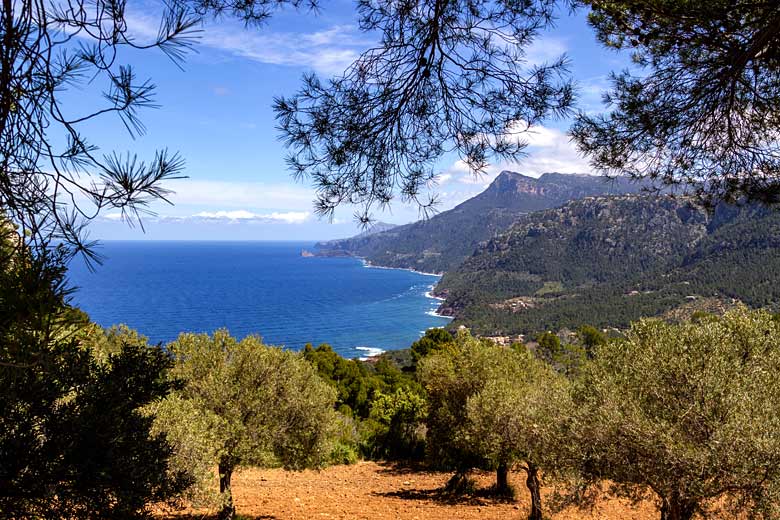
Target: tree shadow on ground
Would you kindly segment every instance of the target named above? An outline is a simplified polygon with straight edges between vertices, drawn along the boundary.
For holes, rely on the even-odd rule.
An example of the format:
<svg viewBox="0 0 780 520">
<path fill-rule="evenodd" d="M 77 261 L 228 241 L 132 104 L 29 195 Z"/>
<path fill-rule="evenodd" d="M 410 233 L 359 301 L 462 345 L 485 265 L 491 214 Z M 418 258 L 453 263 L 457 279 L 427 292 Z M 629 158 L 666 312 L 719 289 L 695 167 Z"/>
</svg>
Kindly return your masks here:
<svg viewBox="0 0 780 520">
<path fill-rule="evenodd" d="M 422 473 L 446 473 L 432 470 L 420 462 L 410 461 L 395 461 L 391 462 L 387 461 L 376 461 L 376 464 L 380 466 L 379 473 L 395 476 L 401 476 L 409 474 Z"/>
<path fill-rule="evenodd" d="M 156 519 L 163 520 L 214 520 L 217 518 L 216 514 L 199 515 L 187 514 L 183 514 L 179 515 L 175 514 L 170 514 L 170 515 L 155 517 Z M 276 520 L 278 517 L 271 515 L 247 515 L 238 513 L 235 520 Z"/>
<path fill-rule="evenodd" d="M 405 499 L 403 500 L 429 501 L 447 505 L 462 505 L 485 506 L 500 504 L 508 504 L 517 502 L 514 498 L 495 494 L 491 488 L 479 489 L 473 493 L 467 494 L 455 494 L 446 492 L 443 488 L 427 489 L 415 489 L 412 488 L 395 491 L 371 493 L 378 496 Z"/>
<path fill-rule="evenodd" d="M 514 497 L 499 493 L 493 487 L 483 488 L 478 488 L 466 493 L 456 493 L 447 490 L 443 487 L 430 489 L 420 489 L 412 487 L 413 480 L 408 487 L 396 491 L 380 492 L 373 493 L 372 495 L 420 501 L 430 501 L 450 505 L 470 505 L 485 506 L 495 504 L 504 504 L 517 502 Z M 440 471 L 432 471 L 419 463 L 409 462 L 378 462 L 381 468 L 378 472 L 394 476 L 400 476 L 413 475 L 422 472 L 439 474 L 448 476 L 452 473 Z"/>
</svg>

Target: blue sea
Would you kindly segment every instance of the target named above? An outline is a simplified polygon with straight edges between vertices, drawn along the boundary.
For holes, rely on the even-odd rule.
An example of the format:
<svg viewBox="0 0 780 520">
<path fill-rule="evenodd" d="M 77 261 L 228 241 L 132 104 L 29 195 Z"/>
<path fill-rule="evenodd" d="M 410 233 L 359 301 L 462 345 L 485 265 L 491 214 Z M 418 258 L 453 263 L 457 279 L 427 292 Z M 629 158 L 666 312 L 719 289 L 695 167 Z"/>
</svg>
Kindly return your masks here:
<svg viewBox="0 0 780 520">
<path fill-rule="evenodd" d="M 298 349 L 307 343 L 328 343 L 344 357 L 361 357 L 385 350 L 406 348 L 428 328 L 446 325 L 448 319 L 434 314 L 439 302 L 427 295 L 439 277 L 403 270 L 366 267 L 361 260 L 352 258 L 307 258 L 300 255 L 302 249 L 312 249 L 312 242 L 250 242 L 108 241 L 102 243 L 99 251 L 106 259 L 93 273 L 77 258 L 69 270 L 71 284 L 78 287 L 72 302 L 88 313 L 93 320 L 103 326 L 124 323 L 145 335 L 154 343 L 173 341 L 181 331 L 210 333 L 223 327 L 239 338 L 254 334 L 262 336 L 266 343 Z"/>
</svg>

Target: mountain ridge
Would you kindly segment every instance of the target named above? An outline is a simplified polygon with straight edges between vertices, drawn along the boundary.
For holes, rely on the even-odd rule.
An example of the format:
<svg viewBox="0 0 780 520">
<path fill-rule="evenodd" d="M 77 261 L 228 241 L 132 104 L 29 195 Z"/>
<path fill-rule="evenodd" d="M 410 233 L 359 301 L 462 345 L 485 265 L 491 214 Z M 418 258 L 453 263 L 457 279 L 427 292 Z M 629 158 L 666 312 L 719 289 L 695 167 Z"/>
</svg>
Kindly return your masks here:
<svg viewBox="0 0 780 520">
<path fill-rule="evenodd" d="M 644 187 L 625 178 L 611 179 L 585 174 L 546 173 L 537 178 L 506 170 L 500 173 L 483 192 L 429 219 L 399 226 L 378 233 L 316 243 L 315 249 L 322 255 L 346 254 L 363 258 L 375 265 L 406 268 L 427 272 L 443 273 L 456 267 L 482 243 L 510 226 L 518 217 L 527 213 L 559 206 L 570 200 L 591 195 L 637 193 Z"/>
<path fill-rule="evenodd" d="M 743 302 L 754 307 L 778 307 L 780 292 L 776 284 L 780 267 L 780 212 L 765 207 L 719 205 L 711 212 L 687 199 L 668 196 L 625 195 L 577 199 L 557 208 L 530 213 L 480 247 L 456 269 L 445 274 L 435 292 L 445 298 L 441 311 L 456 317 L 456 322 L 473 327 L 479 333 L 487 335 L 525 333 L 578 327 L 584 323 L 600 326 L 623 326 L 641 317 L 662 315 L 687 302 L 706 298 Z"/>
</svg>

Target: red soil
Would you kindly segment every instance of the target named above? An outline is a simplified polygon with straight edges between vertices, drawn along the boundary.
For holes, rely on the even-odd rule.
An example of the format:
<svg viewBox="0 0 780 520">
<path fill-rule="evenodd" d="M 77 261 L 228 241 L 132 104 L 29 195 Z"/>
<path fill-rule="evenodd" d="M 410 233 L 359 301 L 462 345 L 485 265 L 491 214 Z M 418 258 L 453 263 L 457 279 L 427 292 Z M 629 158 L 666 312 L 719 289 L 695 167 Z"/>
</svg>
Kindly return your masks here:
<svg viewBox="0 0 780 520">
<path fill-rule="evenodd" d="M 350 466 L 335 466 L 319 471 L 289 472 L 277 469 L 265 470 L 250 468 L 239 471 L 233 476 L 233 493 L 238 514 L 249 520 L 270 519 L 488 519 L 527 519 L 529 499 L 522 472 L 512 474 L 510 480 L 517 492 L 517 501 L 508 501 L 489 497 L 485 492 L 455 500 L 443 497 L 439 491 L 451 475 L 447 473 L 409 470 L 392 465 L 372 462 L 363 462 Z M 648 502 L 631 507 L 626 502 L 614 499 L 605 499 L 598 502 L 592 511 L 569 510 L 553 516 L 554 520 L 614 519 L 637 520 L 654 520 L 660 517 L 654 504 Z M 210 512 L 190 509 L 173 514 L 159 514 L 157 518 L 173 520 L 208 518 Z M 493 482 L 493 474 L 478 472 L 473 475 L 479 489 L 488 488 Z"/>
</svg>

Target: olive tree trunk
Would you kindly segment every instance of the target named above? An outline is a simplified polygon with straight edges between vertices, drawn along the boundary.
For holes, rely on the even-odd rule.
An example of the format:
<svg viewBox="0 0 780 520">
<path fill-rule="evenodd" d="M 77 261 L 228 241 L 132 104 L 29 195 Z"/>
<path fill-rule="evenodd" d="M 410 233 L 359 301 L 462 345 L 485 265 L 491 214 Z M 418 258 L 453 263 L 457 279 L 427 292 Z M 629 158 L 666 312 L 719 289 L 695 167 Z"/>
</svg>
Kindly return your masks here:
<svg viewBox="0 0 780 520">
<path fill-rule="evenodd" d="M 218 515 L 218 520 L 233 520 L 235 517 L 235 507 L 233 501 L 231 486 L 231 481 L 234 465 L 224 460 L 220 460 L 218 467 L 219 475 L 220 493 L 222 496 L 223 506 Z"/>
<path fill-rule="evenodd" d="M 682 499 L 680 496 L 679 492 L 673 492 L 667 497 L 662 497 L 661 520 L 690 520 L 694 515 L 696 508 L 696 503 Z"/>
<path fill-rule="evenodd" d="M 504 461 L 498 464 L 496 471 L 496 490 L 498 494 L 505 495 L 509 494 L 511 492 L 508 480 L 508 476 L 509 470 L 508 466 Z"/>
<path fill-rule="evenodd" d="M 543 520 L 540 484 L 538 473 L 538 469 L 533 463 L 528 463 L 526 468 L 527 474 L 526 484 L 531 496 L 531 506 L 529 514 L 529 520 Z"/>
</svg>

